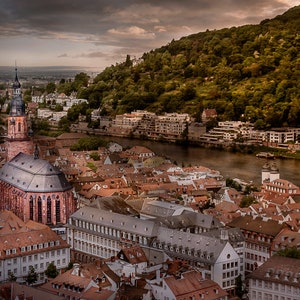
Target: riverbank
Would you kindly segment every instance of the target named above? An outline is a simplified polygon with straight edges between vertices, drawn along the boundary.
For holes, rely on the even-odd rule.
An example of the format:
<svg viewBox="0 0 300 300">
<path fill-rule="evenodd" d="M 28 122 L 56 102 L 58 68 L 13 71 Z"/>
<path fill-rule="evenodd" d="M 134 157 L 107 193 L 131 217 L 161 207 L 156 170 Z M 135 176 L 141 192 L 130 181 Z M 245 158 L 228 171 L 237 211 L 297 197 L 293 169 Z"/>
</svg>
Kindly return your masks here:
<svg viewBox="0 0 300 300">
<path fill-rule="evenodd" d="M 275 158 L 282 159 L 293 159 L 300 160 L 300 151 L 292 150 L 291 151 L 288 147 L 284 148 L 272 147 L 266 144 L 261 144 L 245 142 L 214 141 L 184 140 L 177 140 L 173 141 L 162 137 L 158 139 L 152 139 L 144 135 L 140 136 L 118 132 L 108 134 L 106 130 L 88 128 L 86 123 L 82 122 L 80 126 L 76 124 L 70 126 L 70 131 L 76 133 L 84 133 L 90 135 L 102 136 L 107 136 L 112 138 L 121 138 L 138 140 L 143 141 L 147 140 L 155 142 L 179 145 L 185 147 L 198 147 L 208 149 L 212 149 L 236 153 L 249 154 L 254 156 L 261 152 L 267 152 L 272 154 Z M 59 129 L 57 127 L 53 127 L 54 131 Z"/>
</svg>

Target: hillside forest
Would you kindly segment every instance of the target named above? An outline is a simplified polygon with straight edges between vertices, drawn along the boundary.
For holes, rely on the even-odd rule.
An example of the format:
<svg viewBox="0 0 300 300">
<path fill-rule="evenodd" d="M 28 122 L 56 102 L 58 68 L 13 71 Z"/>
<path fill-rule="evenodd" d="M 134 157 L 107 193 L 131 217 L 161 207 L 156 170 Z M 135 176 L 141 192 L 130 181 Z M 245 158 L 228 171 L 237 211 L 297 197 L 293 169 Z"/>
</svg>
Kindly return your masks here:
<svg viewBox="0 0 300 300">
<path fill-rule="evenodd" d="M 100 109 L 102 116 L 113 116 L 137 110 L 145 110 L 159 114 L 166 112 L 188 113 L 201 123 L 201 114 L 204 108 L 215 108 L 218 114 L 218 120 L 234 120 L 249 121 L 253 123 L 257 129 L 265 129 L 277 127 L 298 127 L 300 122 L 300 6 L 297 6 L 272 19 L 266 19 L 255 25 L 249 25 L 202 32 L 170 41 L 167 45 L 143 54 L 140 59 L 132 58 L 128 54 L 125 61 L 106 68 L 94 78 L 93 82 L 89 84 L 89 76 L 84 73 L 77 74 L 74 81 L 66 82 L 63 78 L 59 84 L 49 83 L 45 89 L 49 91 L 65 92 L 68 96 L 72 91 L 77 91 L 77 98 L 83 98 L 88 100 L 88 104 L 84 103 L 71 108 L 63 122 L 73 122 L 77 120 L 79 114 L 84 114 L 89 122 L 91 110 Z"/>
</svg>

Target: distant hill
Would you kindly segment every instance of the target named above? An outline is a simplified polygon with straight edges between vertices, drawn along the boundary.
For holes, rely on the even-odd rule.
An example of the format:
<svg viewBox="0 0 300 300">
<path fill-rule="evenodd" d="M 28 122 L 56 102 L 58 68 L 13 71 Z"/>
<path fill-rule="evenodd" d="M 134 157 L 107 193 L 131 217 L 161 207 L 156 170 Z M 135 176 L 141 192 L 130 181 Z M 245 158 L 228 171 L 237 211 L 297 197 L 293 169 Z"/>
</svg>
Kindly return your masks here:
<svg viewBox="0 0 300 300">
<path fill-rule="evenodd" d="M 204 108 L 216 108 L 220 120 L 246 120 L 255 123 L 256 128 L 263 129 L 271 127 L 292 126 L 299 126 L 300 120 L 300 6 L 297 6 L 272 19 L 266 19 L 255 25 L 248 25 L 217 30 L 202 32 L 171 41 L 166 45 L 144 54 L 140 60 L 134 60 L 128 55 L 126 61 L 109 67 L 95 77 L 93 84 L 86 88 L 79 88 L 79 97 L 88 99 L 90 108 L 101 108 L 103 115 L 114 115 L 141 109 L 158 113 L 169 112 L 185 112 L 194 116 L 196 120 L 201 121 L 201 113 Z"/>
</svg>

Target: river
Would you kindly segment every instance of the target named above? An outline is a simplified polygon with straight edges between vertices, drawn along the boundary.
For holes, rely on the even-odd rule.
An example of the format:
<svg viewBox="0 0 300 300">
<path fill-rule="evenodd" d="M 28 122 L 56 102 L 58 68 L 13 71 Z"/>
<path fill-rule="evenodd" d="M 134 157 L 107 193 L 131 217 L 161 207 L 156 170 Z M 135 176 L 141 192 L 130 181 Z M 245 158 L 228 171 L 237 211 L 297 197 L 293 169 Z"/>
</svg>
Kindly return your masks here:
<svg viewBox="0 0 300 300">
<path fill-rule="evenodd" d="M 225 151 L 190 146 L 186 147 L 179 145 L 167 143 L 162 143 L 146 140 L 126 139 L 128 138 L 105 137 L 105 138 L 118 143 L 124 147 L 131 147 L 137 145 L 148 147 L 158 155 L 169 157 L 171 161 L 183 166 L 193 165 L 204 166 L 218 171 L 226 178 L 238 178 L 247 181 L 251 181 L 255 184 L 261 185 L 261 171 L 262 167 L 266 162 L 266 160 L 257 158 L 254 154 L 233 153 Z M 300 161 L 292 159 L 276 159 L 274 160 L 269 160 L 270 163 L 275 161 L 280 173 L 280 178 L 288 180 L 300 187 Z"/>
</svg>

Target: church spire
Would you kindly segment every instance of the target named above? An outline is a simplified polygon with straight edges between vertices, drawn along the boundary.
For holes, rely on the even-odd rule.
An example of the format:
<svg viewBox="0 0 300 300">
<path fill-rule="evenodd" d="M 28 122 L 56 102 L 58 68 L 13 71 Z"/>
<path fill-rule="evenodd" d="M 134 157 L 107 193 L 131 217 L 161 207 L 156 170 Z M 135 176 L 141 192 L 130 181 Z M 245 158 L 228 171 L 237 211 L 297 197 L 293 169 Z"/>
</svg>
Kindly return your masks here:
<svg viewBox="0 0 300 300">
<path fill-rule="evenodd" d="M 39 157 L 39 152 L 37 144 L 35 145 L 34 154 L 34 159 L 38 159 Z"/>
<path fill-rule="evenodd" d="M 10 106 L 10 113 L 8 113 L 12 116 L 24 116 L 25 114 L 25 105 L 21 95 L 21 85 L 19 81 L 18 76 L 17 67 L 15 67 L 15 79 L 13 85 L 13 95 L 12 100 Z"/>
</svg>

